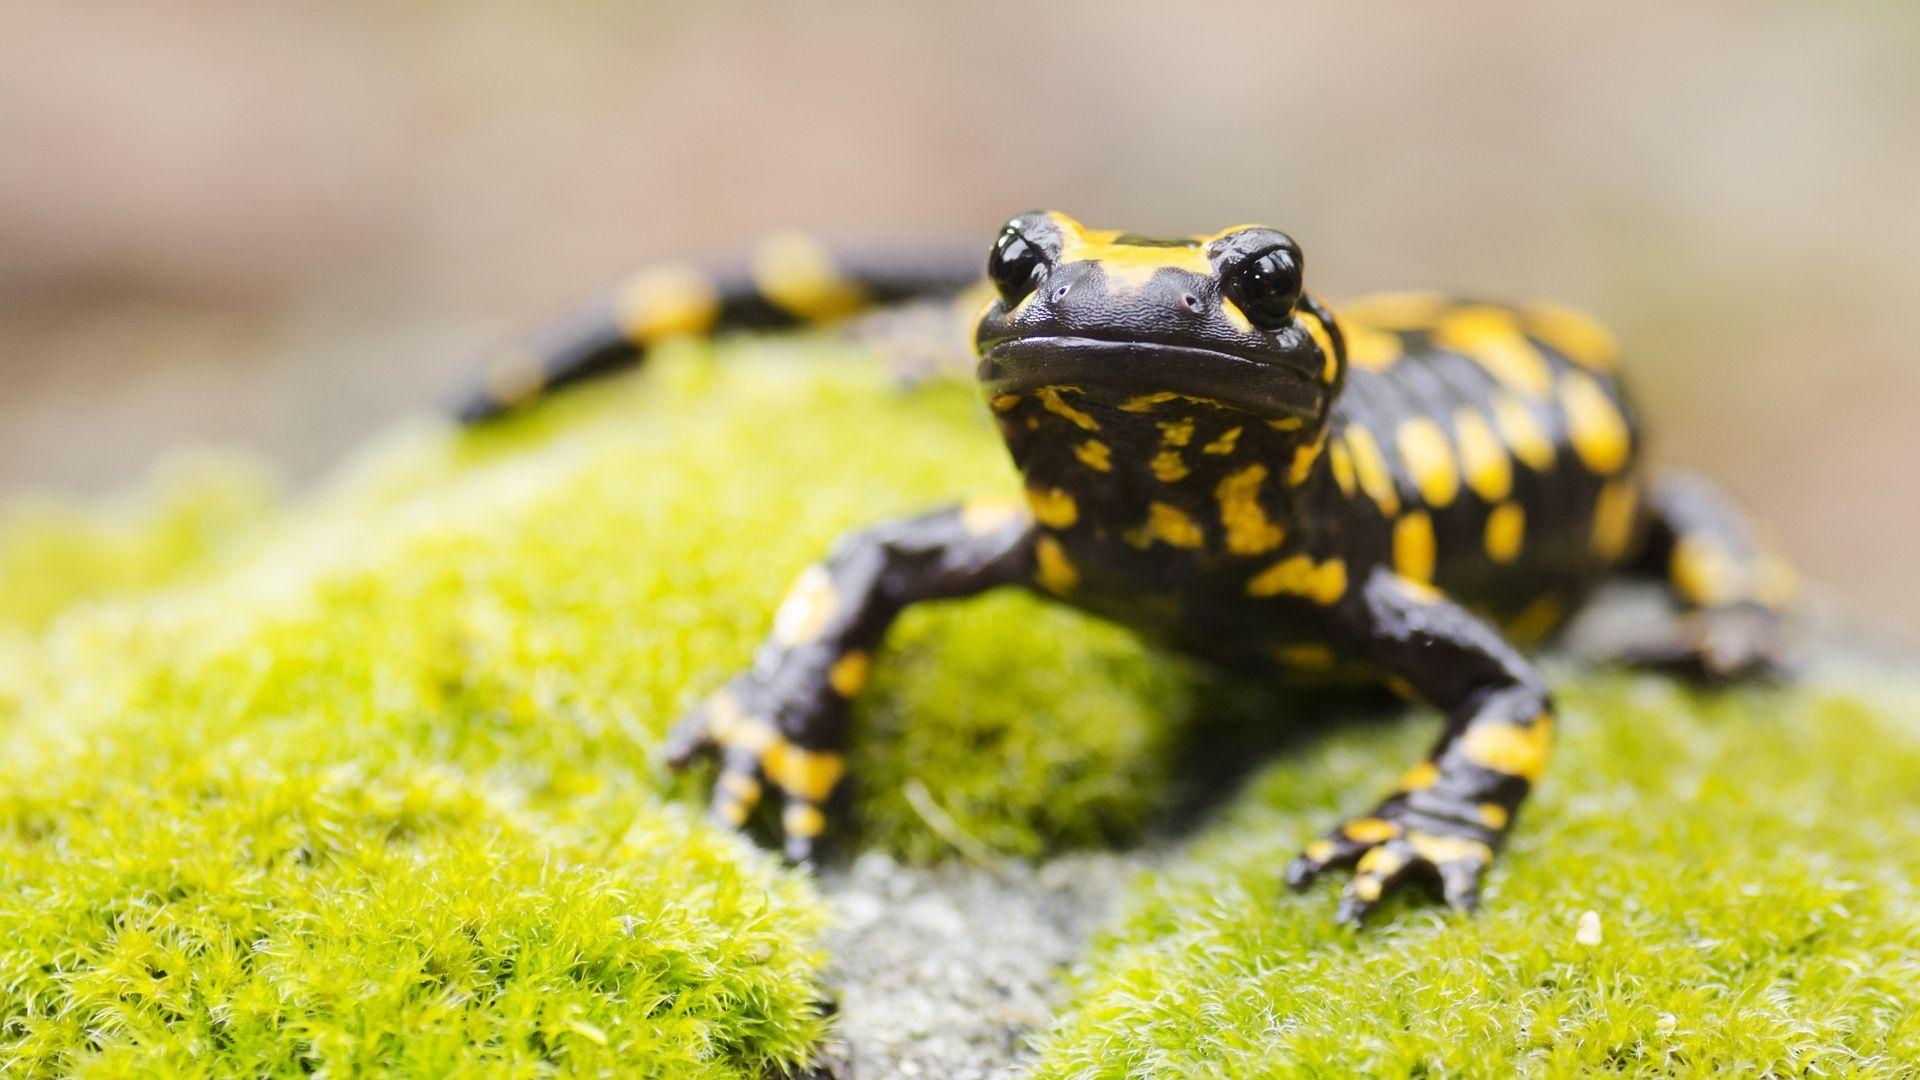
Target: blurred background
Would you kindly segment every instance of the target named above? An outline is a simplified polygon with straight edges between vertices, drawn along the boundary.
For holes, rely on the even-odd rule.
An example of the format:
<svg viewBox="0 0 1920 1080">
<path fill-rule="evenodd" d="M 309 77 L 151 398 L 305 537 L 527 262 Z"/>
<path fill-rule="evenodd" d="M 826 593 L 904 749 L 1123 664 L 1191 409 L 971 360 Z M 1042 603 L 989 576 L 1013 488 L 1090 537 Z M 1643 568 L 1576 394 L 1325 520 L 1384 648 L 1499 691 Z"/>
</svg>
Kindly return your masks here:
<svg viewBox="0 0 1920 1080">
<path fill-rule="evenodd" d="M 1766 518 L 1809 573 L 1890 624 L 1920 632 L 1920 497 L 1920 369 L 1908 320 L 1920 278 L 1920 8 L 1888 2 L 1527 4 L 1017 3 L 664 4 L 456 2 L 86 5 L 0 0 L 0 490 L 105 490 L 134 482 L 167 447 L 207 443 L 255 448 L 297 478 L 316 476 L 366 434 L 431 404 L 476 350 L 652 257 L 738 245 L 776 226 L 971 229 L 983 237 L 1021 208 L 1062 208 L 1096 225 L 1187 234 L 1254 219 L 1288 229 L 1305 245 L 1312 287 L 1328 297 L 1407 284 L 1576 302 L 1607 317 L 1624 339 L 1664 459 L 1709 468 Z"/>
</svg>

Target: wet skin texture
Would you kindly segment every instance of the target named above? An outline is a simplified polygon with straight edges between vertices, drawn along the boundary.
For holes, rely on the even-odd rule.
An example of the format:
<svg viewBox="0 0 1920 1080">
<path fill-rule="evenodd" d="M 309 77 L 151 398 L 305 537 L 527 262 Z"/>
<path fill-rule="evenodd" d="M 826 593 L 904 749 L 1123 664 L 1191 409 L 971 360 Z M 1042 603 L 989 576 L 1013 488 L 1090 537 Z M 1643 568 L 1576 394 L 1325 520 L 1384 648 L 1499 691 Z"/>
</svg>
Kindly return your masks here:
<svg viewBox="0 0 1920 1080">
<path fill-rule="evenodd" d="M 1379 682 L 1440 709 L 1446 724 L 1430 755 L 1407 770 L 1374 810 L 1312 841 L 1284 872 L 1297 889 L 1330 868 L 1352 868 L 1339 913 L 1354 923 L 1403 882 L 1436 884 L 1450 905 L 1472 907 L 1493 856 L 1550 756 L 1555 712 L 1547 685 L 1520 651 L 1555 632 L 1602 578 L 1631 572 L 1664 579 L 1683 615 L 1673 635 L 1642 644 L 1631 658 L 1713 682 L 1774 671 L 1794 577 L 1703 480 L 1642 474 L 1638 420 L 1616 375 L 1616 342 L 1589 317 L 1554 305 L 1504 306 L 1417 292 L 1375 296 L 1330 309 L 1304 290 L 1302 253 L 1287 235 L 1254 225 L 1170 241 L 1088 229 L 1059 213 L 1025 213 L 1007 224 L 986 260 L 991 294 L 975 323 L 979 381 L 1026 488 L 851 532 L 798 578 L 752 665 L 674 728 L 667 749 L 676 766 L 710 753 L 720 761 L 712 814 L 739 827 L 772 787 L 778 793 L 787 856 L 806 861 L 825 825 L 823 807 L 843 776 L 849 706 L 864 684 L 889 625 L 906 605 L 1017 585 L 1072 604 L 1245 675 L 1272 683 Z M 656 266 L 510 350 L 460 412 L 473 423 L 499 415 L 542 392 L 634 363 L 662 337 L 828 322 L 880 303 L 962 291 L 979 280 L 978 250 L 859 251 L 785 234 L 767 241 L 743 267 Z"/>
</svg>

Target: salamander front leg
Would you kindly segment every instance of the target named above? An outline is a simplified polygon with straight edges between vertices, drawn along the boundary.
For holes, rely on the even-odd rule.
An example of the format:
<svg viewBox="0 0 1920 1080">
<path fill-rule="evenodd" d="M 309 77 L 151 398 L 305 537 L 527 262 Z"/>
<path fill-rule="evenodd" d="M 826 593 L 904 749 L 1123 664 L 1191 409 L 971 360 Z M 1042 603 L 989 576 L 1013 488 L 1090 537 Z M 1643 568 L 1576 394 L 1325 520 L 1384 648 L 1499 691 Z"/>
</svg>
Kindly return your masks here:
<svg viewBox="0 0 1920 1080">
<path fill-rule="evenodd" d="M 1664 579 L 1683 612 L 1677 633 L 1631 646 L 1620 657 L 1630 663 L 1670 670 L 1704 682 L 1719 683 L 1746 677 L 1779 677 L 1787 671 L 1783 630 L 1786 615 L 1796 601 L 1797 577 L 1784 560 L 1765 549 L 1739 512 L 1712 484 L 1690 473 L 1667 476 L 1651 491 L 1649 540 L 1636 569 Z"/>
<path fill-rule="evenodd" d="M 1329 867 L 1353 866 L 1356 871 L 1339 904 L 1339 920 L 1357 924 L 1388 893 L 1411 879 L 1437 884 L 1448 904 L 1464 910 L 1475 907 L 1483 878 L 1523 799 L 1543 772 L 1552 737 L 1552 702 L 1540 676 L 1488 623 L 1430 589 L 1383 569 L 1375 571 L 1354 601 L 1353 614 L 1371 660 L 1447 714 L 1447 728 L 1428 758 L 1408 771 L 1393 792 L 1369 814 L 1345 823 L 1313 843 L 1286 868 L 1287 883 L 1301 890 Z"/>
<path fill-rule="evenodd" d="M 823 806 L 843 777 L 850 702 L 866 682 L 874 654 L 894 618 L 910 603 L 962 596 L 1031 579 L 1033 563 L 1032 520 L 1024 506 L 1013 500 L 984 499 L 850 533 L 837 542 L 826 559 L 803 572 L 776 613 L 773 631 L 748 669 L 676 724 L 664 744 L 668 763 L 678 770 L 705 753 L 717 757 L 721 766 L 711 802 L 711 817 L 732 827 L 743 826 L 769 785 L 781 796 L 785 854 L 794 862 L 807 861 L 824 826 Z"/>
</svg>

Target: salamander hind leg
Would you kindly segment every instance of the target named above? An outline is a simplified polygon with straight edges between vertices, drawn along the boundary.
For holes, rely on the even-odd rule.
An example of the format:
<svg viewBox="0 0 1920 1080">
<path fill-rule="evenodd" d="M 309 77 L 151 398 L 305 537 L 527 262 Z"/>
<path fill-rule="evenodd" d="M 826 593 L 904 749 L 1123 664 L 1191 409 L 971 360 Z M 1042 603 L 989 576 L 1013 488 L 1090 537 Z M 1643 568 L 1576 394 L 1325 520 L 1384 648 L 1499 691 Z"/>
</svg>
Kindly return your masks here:
<svg viewBox="0 0 1920 1080">
<path fill-rule="evenodd" d="M 1751 677 L 1783 677 L 1788 671 L 1783 628 L 1797 598 L 1797 578 L 1788 564 L 1758 541 L 1741 513 L 1714 486 L 1694 474 L 1665 476 L 1650 492 L 1648 542 L 1636 569 L 1663 579 L 1682 612 L 1677 629 L 1626 648 L 1620 658 L 1628 663 L 1673 671 L 1704 682 L 1718 683 Z"/>
<path fill-rule="evenodd" d="M 1389 892 L 1415 880 L 1437 885 L 1446 901 L 1458 909 L 1474 908 L 1486 873 L 1524 798 L 1543 773 L 1553 734 L 1552 701 L 1539 675 L 1488 623 L 1424 585 L 1380 569 L 1371 575 L 1352 613 L 1372 661 L 1446 714 L 1448 726 L 1428 758 L 1409 769 L 1389 796 L 1368 813 L 1344 823 L 1311 844 L 1286 869 L 1287 884 L 1301 890 L 1327 869 L 1351 866 L 1354 872 L 1337 909 L 1340 921 L 1358 924 Z"/>
<path fill-rule="evenodd" d="M 809 860 L 825 825 L 824 806 L 844 775 L 850 704 L 865 682 L 886 629 L 902 609 L 916 602 L 968 595 L 1001 585 L 1025 582 L 1032 575 L 1032 521 L 1025 507 L 1012 500 L 985 499 L 847 534 L 825 559 L 803 572 L 779 608 L 772 631 L 749 668 L 679 721 L 663 746 L 669 765 L 679 770 L 703 755 L 717 758 L 720 768 L 711 800 L 711 817 L 729 827 L 742 827 L 770 787 L 781 800 L 785 855 L 795 863 Z"/>
</svg>

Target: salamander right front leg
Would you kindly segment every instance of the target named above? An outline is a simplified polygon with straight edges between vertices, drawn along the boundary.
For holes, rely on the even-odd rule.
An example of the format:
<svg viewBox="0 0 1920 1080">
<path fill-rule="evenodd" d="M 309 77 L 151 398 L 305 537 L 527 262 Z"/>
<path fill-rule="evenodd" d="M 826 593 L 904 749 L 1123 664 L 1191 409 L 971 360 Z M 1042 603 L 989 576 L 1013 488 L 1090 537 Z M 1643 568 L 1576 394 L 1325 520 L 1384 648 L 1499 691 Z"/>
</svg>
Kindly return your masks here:
<svg viewBox="0 0 1920 1080">
<path fill-rule="evenodd" d="M 804 571 L 777 612 L 773 631 L 749 668 L 675 725 L 664 744 L 668 762 L 677 769 L 708 753 L 721 763 L 710 807 L 714 820 L 740 828 L 771 785 L 781 797 L 785 855 L 793 862 L 807 862 L 825 825 L 823 806 L 844 775 L 850 703 L 867 680 L 875 652 L 894 618 L 910 603 L 975 594 L 997 586 L 1027 582 L 1033 574 L 1033 523 L 1025 506 L 1012 499 L 983 499 L 850 533 L 840 540 L 825 560 Z"/>
</svg>

